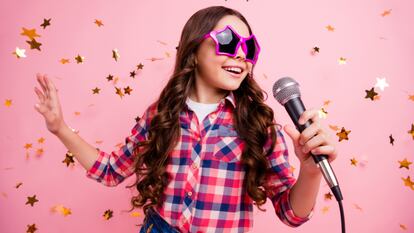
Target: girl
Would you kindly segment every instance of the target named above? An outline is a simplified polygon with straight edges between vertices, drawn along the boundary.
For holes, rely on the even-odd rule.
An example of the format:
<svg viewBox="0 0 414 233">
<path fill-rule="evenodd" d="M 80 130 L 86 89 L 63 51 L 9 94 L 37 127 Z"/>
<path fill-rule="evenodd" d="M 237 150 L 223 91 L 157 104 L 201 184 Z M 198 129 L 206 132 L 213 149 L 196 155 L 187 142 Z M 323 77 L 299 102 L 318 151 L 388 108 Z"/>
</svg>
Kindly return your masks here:
<svg viewBox="0 0 414 233">
<path fill-rule="evenodd" d="M 296 227 L 311 219 L 322 175 L 309 153 L 328 155 L 330 163 L 336 158 L 337 154 L 332 140 L 320 124 L 317 110 L 312 109 L 304 112 L 299 121 L 302 125 L 312 118 L 313 124 L 300 134 L 293 125 L 284 126 L 284 130 L 292 139 L 296 155 L 300 162 L 300 172 L 297 180 L 293 175 L 288 159 L 287 146 L 279 124 L 275 123 L 273 110 L 264 103 L 263 91 L 253 77 L 253 70 L 260 52 L 260 46 L 247 21 L 238 11 L 221 6 L 216 6 L 202 9 L 192 15 L 183 28 L 177 51 L 174 72 L 157 100 L 146 109 L 119 151 L 107 153 L 88 144 L 69 128 L 64 122 L 55 86 L 46 76 L 38 75 L 38 80 L 43 90 L 35 89 L 40 101 L 37 110 L 44 116 L 48 130 L 57 136 L 87 170 L 86 175 L 108 186 L 116 186 L 135 172 L 137 179 L 134 185 L 139 193 L 131 199 L 132 208 L 142 206 L 146 215 L 141 232 L 246 232 L 253 226 L 253 203 L 260 209 L 268 197 L 279 219 L 289 226 Z"/>
</svg>

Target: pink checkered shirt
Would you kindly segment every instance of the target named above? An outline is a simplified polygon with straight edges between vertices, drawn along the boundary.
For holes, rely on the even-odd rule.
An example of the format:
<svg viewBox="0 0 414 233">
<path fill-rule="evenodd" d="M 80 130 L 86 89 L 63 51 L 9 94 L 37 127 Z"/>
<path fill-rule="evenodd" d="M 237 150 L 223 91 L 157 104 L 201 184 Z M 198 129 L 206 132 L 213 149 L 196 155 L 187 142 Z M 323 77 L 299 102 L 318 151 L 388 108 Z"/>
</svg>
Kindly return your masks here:
<svg viewBox="0 0 414 233">
<path fill-rule="evenodd" d="M 244 147 L 244 141 L 238 137 L 237 133 L 233 126 L 232 112 L 236 105 L 234 95 L 231 93 L 221 100 L 216 110 L 209 114 L 200 125 L 195 113 L 187 105 L 180 114 L 181 137 L 176 147 L 171 153 L 167 171 L 174 177 L 165 190 L 165 201 L 162 208 L 156 209 L 162 218 L 182 232 L 247 232 L 253 227 L 253 203 L 242 184 L 245 174 L 244 168 L 241 164 L 241 154 Z M 267 196 L 273 205 L 275 213 L 282 222 L 291 227 L 297 227 L 309 220 L 313 214 L 314 208 L 305 219 L 295 215 L 290 204 L 289 195 L 291 188 L 296 181 L 288 161 L 288 152 L 285 140 L 281 131 L 276 127 L 277 139 L 273 152 L 268 156 L 269 168 L 273 172 L 266 178 Z M 115 186 L 134 173 L 132 152 L 135 144 L 139 141 L 148 139 L 148 127 L 157 107 L 152 103 L 146 110 L 136 125 L 132 128 L 130 136 L 126 137 L 124 145 L 118 150 L 109 153 L 99 150 L 99 157 L 91 169 L 85 175 L 107 186 Z M 269 150 L 271 141 L 270 136 L 263 149 Z"/>
</svg>

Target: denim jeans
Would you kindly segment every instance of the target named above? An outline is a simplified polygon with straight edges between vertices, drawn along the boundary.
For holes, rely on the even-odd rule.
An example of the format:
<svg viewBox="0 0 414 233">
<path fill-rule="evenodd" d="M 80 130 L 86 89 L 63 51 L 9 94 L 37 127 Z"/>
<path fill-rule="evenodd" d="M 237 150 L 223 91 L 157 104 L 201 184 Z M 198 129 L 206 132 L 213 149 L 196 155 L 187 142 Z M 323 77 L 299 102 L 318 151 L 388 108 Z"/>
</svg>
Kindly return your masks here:
<svg viewBox="0 0 414 233">
<path fill-rule="evenodd" d="M 167 222 L 155 211 L 151 208 L 149 210 L 148 208 L 148 213 L 144 220 L 144 221 L 139 233 L 180 233 L 180 231 L 172 226 Z"/>
</svg>

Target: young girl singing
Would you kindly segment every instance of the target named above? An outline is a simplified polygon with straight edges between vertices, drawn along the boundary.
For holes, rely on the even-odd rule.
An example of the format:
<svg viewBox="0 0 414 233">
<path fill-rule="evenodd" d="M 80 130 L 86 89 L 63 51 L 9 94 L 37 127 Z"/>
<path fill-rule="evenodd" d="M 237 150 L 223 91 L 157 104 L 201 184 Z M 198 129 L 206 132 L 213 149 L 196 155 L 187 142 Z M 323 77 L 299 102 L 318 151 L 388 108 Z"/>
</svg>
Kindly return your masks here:
<svg viewBox="0 0 414 233">
<path fill-rule="evenodd" d="M 254 79 L 253 70 L 260 54 L 260 42 L 254 35 L 246 19 L 238 11 L 221 6 L 215 6 L 199 10 L 192 15 L 183 28 L 177 50 L 174 72 L 157 100 L 148 107 L 134 126 L 121 149 L 110 153 L 102 151 L 87 143 L 67 126 L 63 118 L 55 86 L 44 74 L 36 77 L 43 91 L 35 87 L 39 100 L 36 110 L 44 116 L 48 130 L 57 136 L 85 168 L 87 177 L 97 180 L 107 186 L 115 186 L 134 173 L 137 178 L 135 183 L 128 187 L 136 187 L 138 194 L 131 199 L 132 207 L 142 207 L 146 215 L 140 232 L 248 232 L 253 226 L 253 203 L 259 208 L 269 199 L 273 205 L 276 216 L 288 226 L 297 227 L 309 220 L 312 216 L 322 175 L 310 154 L 327 154 L 330 163 L 338 156 L 332 139 L 321 126 L 316 109 L 307 110 L 300 116 L 299 123 L 303 124 L 310 119 L 314 122 L 300 134 L 293 125 L 285 125 L 284 130 L 293 141 L 294 151 L 300 162 L 300 170 L 297 180 L 293 175 L 288 159 L 289 155 L 280 124 L 275 123 L 273 110 L 264 103 L 263 91 Z"/>
</svg>

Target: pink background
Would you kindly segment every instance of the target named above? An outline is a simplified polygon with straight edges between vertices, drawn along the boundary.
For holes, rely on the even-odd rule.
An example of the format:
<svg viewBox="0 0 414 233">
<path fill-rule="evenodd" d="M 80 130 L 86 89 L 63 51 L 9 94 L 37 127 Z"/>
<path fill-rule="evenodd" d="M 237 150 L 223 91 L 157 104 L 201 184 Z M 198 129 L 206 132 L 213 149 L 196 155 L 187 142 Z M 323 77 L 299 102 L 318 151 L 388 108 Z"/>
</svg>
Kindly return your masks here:
<svg viewBox="0 0 414 233">
<path fill-rule="evenodd" d="M 66 122 L 91 144 L 109 152 L 115 149 L 129 133 L 135 122 L 134 118 L 141 115 L 146 107 L 157 98 L 173 69 L 175 50 L 182 28 L 189 17 L 199 9 L 213 5 L 225 5 L 236 9 L 246 16 L 259 40 L 262 50 L 255 74 L 260 85 L 269 95 L 267 102 L 274 110 L 278 121 L 283 125 L 292 124 L 284 109 L 272 96 L 272 85 L 280 77 L 291 76 L 301 84 L 302 98 L 307 108 L 321 108 L 326 100 L 332 101 L 325 109 L 329 112 L 323 123 L 337 142 L 339 156 L 332 164 L 343 193 L 347 232 L 414 232 L 414 191 L 403 183 L 402 178 L 414 177 L 413 169 L 399 168 L 399 162 L 405 158 L 414 161 L 414 140 L 408 132 L 414 122 L 414 102 L 407 97 L 414 94 L 414 57 L 413 2 L 408 0 L 384 1 L 244 1 L 240 0 L 218 1 L 123 1 L 119 3 L 100 1 L 45 1 L 9 1 L 1 6 L 0 37 L 0 101 L 1 130 L 0 141 L 0 231 L 4 233 L 25 232 L 29 224 L 35 223 L 40 232 L 139 232 L 135 224 L 142 222 L 143 216 L 135 217 L 121 211 L 129 209 L 131 191 L 123 188 L 135 180 L 133 175 L 114 189 L 86 178 L 84 168 L 75 160 L 75 167 L 67 167 L 63 162 L 67 150 L 61 142 L 46 129 L 43 117 L 33 108 L 38 99 L 33 89 L 38 84 L 35 79 L 36 72 L 47 73 L 57 86 Z M 289 228 L 277 218 L 269 201 L 265 204 L 268 211 L 263 213 L 255 209 L 254 232 L 340 232 L 340 220 L 339 209 L 335 199 L 325 201 L 324 194 L 330 191 L 322 180 L 313 219 L 298 228 Z M 42 43 L 41 51 L 31 50 L 22 34 L 22 27 L 33 29 L 42 36 L 35 39 Z M 374 87 L 377 78 L 384 78 L 390 86 L 383 91 L 375 89 L 381 97 L 376 102 L 365 98 L 365 91 Z M 114 84 L 105 80 L 108 73 L 119 77 L 118 87 L 130 86 L 134 91 L 121 99 L 115 92 Z M 350 130 L 349 139 L 339 142 L 335 131 L 328 126 L 333 125 Z M 72 214 L 65 217 L 57 213 L 51 213 L 50 208 L 59 204 L 71 209 Z M 293 152 L 292 141 L 287 137 L 292 165 L 298 169 L 298 161 Z M 27 57 L 18 59 L 12 53 L 16 47 L 26 49 Z M 141 61 L 145 67 L 133 79 L 128 75 Z M 27 197 L 35 195 L 39 201 L 34 206 L 26 205 Z M 106 209 L 113 209 L 113 217 L 106 221 L 102 216 Z M 116 62 L 112 57 L 112 49 L 118 49 L 121 58 Z M 74 57 L 79 54 L 85 58 L 84 64 L 76 64 Z M 52 18 L 50 27 L 42 28 L 43 18 Z M 321 51 L 314 56 L 309 53 L 317 45 Z M 356 166 L 350 166 L 352 157 L 361 162 Z M 103 28 L 94 24 L 95 19 L 103 20 Z M 63 65 L 58 61 L 63 58 L 70 59 L 70 63 Z M 348 60 L 343 66 L 338 63 L 340 56 Z M 91 94 L 94 87 L 101 88 L 100 94 Z M 45 152 L 38 157 L 35 152 L 42 147 Z M 395 140 L 393 147 L 388 140 L 391 133 Z M 33 148 L 25 150 L 25 143 L 33 143 Z M 13 99 L 10 107 L 5 106 L 6 99 Z M 392 13 L 384 17 L 380 14 L 390 9 Z M 333 32 L 326 29 L 329 24 L 336 28 Z M 45 137 L 45 143 L 39 144 L 37 140 Z M 326 214 L 321 210 L 325 207 L 330 207 Z M 403 231 L 399 224 L 406 226 L 407 231 Z M 151 61 L 152 56 L 163 60 Z M 24 183 L 18 188 L 14 188 L 19 182 Z"/>
</svg>

